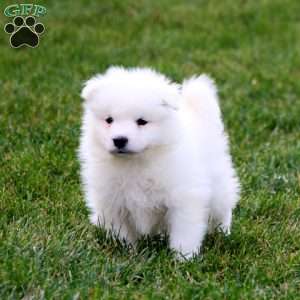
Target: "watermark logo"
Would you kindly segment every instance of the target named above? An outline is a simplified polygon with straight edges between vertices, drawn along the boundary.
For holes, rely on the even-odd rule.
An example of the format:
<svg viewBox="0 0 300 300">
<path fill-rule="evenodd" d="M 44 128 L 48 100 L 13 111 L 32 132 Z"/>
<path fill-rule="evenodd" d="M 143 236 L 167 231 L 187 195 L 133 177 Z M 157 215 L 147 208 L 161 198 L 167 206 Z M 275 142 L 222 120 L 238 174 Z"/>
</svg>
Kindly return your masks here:
<svg viewBox="0 0 300 300">
<path fill-rule="evenodd" d="M 45 26 L 41 22 L 37 22 L 35 18 L 43 16 L 46 14 L 46 8 L 40 5 L 32 4 L 14 4 L 6 7 L 4 11 L 4 15 L 8 17 L 13 17 L 12 22 L 5 24 L 4 29 L 5 32 L 10 35 L 10 39 L 9 39 L 11 47 L 18 48 L 24 46 L 32 47 L 33 48 L 38 46 L 39 42 L 40 35 L 45 31 Z"/>
</svg>

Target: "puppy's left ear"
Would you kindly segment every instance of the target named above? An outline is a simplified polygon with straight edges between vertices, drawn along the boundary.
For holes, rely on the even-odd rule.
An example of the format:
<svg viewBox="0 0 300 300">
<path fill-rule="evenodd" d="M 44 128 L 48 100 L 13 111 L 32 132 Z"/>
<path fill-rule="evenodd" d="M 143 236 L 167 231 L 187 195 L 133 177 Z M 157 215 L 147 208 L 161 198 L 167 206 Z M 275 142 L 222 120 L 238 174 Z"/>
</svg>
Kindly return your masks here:
<svg viewBox="0 0 300 300">
<path fill-rule="evenodd" d="M 90 101 L 88 100 L 94 97 L 94 96 L 99 90 L 100 89 L 103 76 L 103 75 L 100 74 L 93 77 L 84 83 L 84 86 L 81 92 L 81 97 L 86 101 Z"/>
</svg>

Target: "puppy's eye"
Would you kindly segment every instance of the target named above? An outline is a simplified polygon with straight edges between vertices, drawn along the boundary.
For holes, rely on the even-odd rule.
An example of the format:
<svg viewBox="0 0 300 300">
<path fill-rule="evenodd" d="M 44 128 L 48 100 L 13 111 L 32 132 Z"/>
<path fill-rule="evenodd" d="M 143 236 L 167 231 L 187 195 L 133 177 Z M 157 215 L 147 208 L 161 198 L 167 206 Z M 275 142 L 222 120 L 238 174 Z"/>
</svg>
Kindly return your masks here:
<svg viewBox="0 0 300 300">
<path fill-rule="evenodd" d="M 105 120 L 105 121 L 107 124 L 111 124 L 113 122 L 113 118 L 111 117 L 107 117 Z"/>
<path fill-rule="evenodd" d="M 145 120 L 141 118 L 139 118 L 136 122 L 138 126 L 143 126 L 147 124 L 148 122 Z"/>
</svg>

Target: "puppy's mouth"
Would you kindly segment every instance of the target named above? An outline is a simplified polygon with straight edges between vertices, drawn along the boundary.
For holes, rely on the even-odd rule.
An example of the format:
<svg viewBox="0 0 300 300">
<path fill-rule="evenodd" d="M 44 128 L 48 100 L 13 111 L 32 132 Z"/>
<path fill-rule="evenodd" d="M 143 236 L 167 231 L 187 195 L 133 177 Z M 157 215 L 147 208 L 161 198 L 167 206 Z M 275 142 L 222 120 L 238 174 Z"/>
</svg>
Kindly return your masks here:
<svg viewBox="0 0 300 300">
<path fill-rule="evenodd" d="M 110 154 L 121 156 L 132 155 L 136 153 L 136 152 L 124 149 L 115 149 L 109 152 L 112 153 Z"/>
</svg>

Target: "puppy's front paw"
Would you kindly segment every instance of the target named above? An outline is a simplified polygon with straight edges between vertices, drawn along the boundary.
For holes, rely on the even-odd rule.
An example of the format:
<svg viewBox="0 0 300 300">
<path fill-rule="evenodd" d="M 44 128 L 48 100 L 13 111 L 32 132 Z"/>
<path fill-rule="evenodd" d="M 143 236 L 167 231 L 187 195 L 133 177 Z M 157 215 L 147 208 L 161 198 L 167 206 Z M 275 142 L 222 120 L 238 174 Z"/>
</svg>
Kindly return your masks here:
<svg viewBox="0 0 300 300">
<path fill-rule="evenodd" d="M 199 240 L 191 239 L 189 237 L 185 238 L 181 237 L 171 237 L 170 244 L 171 248 L 176 251 L 176 257 L 180 260 L 187 260 L 198 254 L 200 249 L 201 243 Z"/>
<path fill-rule="evenodd" d="M 199 251 L 195 252 L 183 253 L 178 251 L 174 249 L 175 251 L 175 257 L 178 261 L 182 262 L 190 260 L 194 257 L 199 254 Z"/>
<path fill-rule="evenodd" d="M 189 208 L 185 207 L 185 209 L 179 209 L 173 210 L 170 216 L 170 247 L 180 254 L 180 256 L 184 258 L 189 259 L 198 254 L 203 240 L 205 235 L 207 231 L 207 210 L 205 209 Z"/>
</svg>

